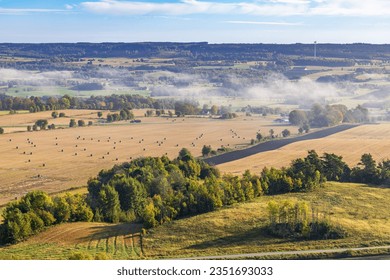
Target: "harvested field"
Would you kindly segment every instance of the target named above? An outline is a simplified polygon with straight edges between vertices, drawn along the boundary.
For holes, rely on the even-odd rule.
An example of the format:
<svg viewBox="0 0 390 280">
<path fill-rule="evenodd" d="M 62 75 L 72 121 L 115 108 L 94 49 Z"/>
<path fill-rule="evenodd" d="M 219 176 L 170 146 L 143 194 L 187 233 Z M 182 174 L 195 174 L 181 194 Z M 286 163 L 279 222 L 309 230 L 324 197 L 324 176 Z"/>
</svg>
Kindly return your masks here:
<svg viewBox="0 0 390 280">
<path fill-rule="evenodd" d="M 357 125 L 341 125 L 325 129 L 321 130 L 308 134 L 296 137 L 270 141 L 264 142 L 246 149 L 235 151 L 210 158 L 205 160 L 207 163 L 217 165 L 225 163 L 239 160 L 249 156 L 264 152 L 272 151 L 293 143 L 310 140 L 323 138 L 336 133 L 355 127 Z"/>
<path fill-rule="evenodd" d="M 390 158 L 390 130 L 390 123 L 384 123 L 382 124 L 364 125 L 331 135 L 325 138 L 298 142 L 287 145 L 276 150 L 259 153 L 239 160 L 229 162 L 217 166 L 221 171 L 230 173 L 239 174 L 248 169 L 254 172 L 259 173 L 265 167 L 280 167 L 289 165 L 292 160 L 297 158 L 306 156 L 308 150 L 314 150 L 321 155 L 323 152 L 332 153 L 343 156 L 343 159 L 351 166 L 356 166 L 359 161 L 362 154 L 367 153 L 371 153 L 376 160 L 379 161 Z"/>
<path fill-rule="evenodd" d="M 56 127 L 68 127 L 69 125 L 70 119 L 80 120 L 84 120 L 86 124 L 90 121 L 92 121 L 94 125 L 100 123 L 106 117 L 108 113 L 113 113 L 115 112 L 102 111 L 103 115 L 101 119 L 97 117 L 97 110 L 58 110 L 57 113 L 65 113 L 65 117 L 59 118 L 53 118 L 51 115 L 52 111 L 39 112 L 35 113 L 14 114 L 10 115 L 11 114 L 0 115 L 0 127 L 3 127 L 5 129 L 5 133 L 16 132 L 27 132 L 27 125 L 34 125 L 37 120 L 42 119 L 46 119 L 48 122 L 48 124 L 55 124 Z M 135 117 L 144 116 L 146 110 L 134 110 Z"/>
<path fill-rule="evenodd" d="M 51 228 L 38 235 L 31 238 L 27 241 L 13 246 L 9 249 L 3 250 L 0 247 L 0 259 L 10 259 L 14 258 L 23 259 L 67 259 L 72 253 L 79 252 L 83 252 L 93 256 L 99 253 L 102 253 L 111 259 L 138 259 L 143 257 L 141 236 L 140 235 L 141 225 L 137 224 L 117 224 L 91 223 L 84 222 L 76 223 L 62 224 Z"/>
<path fill-rule="evenodd" d="M 38 189 L 53 193 L 59 192 L 74 187 L 86 185 L 88 178 L 95 176 L 102 169 L 107 169 L 116 164 L 144 156 L 161 156 L 165 154 L 172 158 L 177 156 L 180 149 L 186 147 L 196 156 L 200 156 L 203 145 L 211 145 L 214 150 L 222 146 L 229 148 L 240 148 L 248 145 L 259 129 L 266 136 L 271 128 L 278 134 L 287 127 L 291 132 L 298 131 L 295 127 L 274 124 L 272 120 L 276 117 L 257 117 L 241 117 L 231 120 L 223 120 L 207 118 L 140 118 L 142 123 L 117 122 L 110 124 L 94 125 L 90 127 L 81 127 L 32 132 L 14 133 L 0 135 L 0 152 L 2 156 L 0 163 L 0 176 L 2 183 L 0 187 L 0 205 L 23 195 L 30 190 Z M 52 113 L 44 112 L 35 114 L 13 115 L 24 120 L 15 120 L 19 123 L 28 122 L 28 117 L 35 119 L 44 118 Z M 97 118 L 96 111 L 65 111 L 67 115 L 75 114 L 79 116 Z M 134 110 L 137 116 L 144 114 L 142 110 Z"/>
</svg>

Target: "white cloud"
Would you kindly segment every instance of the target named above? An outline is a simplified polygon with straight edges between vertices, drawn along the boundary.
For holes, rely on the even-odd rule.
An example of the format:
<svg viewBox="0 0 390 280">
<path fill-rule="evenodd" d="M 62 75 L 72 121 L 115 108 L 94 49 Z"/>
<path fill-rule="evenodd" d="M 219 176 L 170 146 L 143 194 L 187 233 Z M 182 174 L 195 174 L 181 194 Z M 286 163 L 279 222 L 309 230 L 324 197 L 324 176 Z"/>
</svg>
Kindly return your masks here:
<svg viewBox="0 0 390 280">
<path fill-rule="evenodd" d="M 23 14 L 40 13 L 57 13 L 66 12 L 66 10 L 54 9 L 37 9 L 19 8 L 0 8 L 0 14 L 4 14 L 19 15 Z"/>
<path fill-rule="evenodd" d="M 317 0 L 317 5 L 311 9 L 311 14 L 316 15 L 325 15 L 356 16 L 386 16 L 390 15 L 390 2 L 387 0 L 373 0 L 367 1 L 345 0 L 327 0 L 319 1 Z"/>
<path fill-rule="evenodd" d="M 179 2 L 165 2 L 161 3 L 151 2 L 137 2 L 109 0 L 104 0 L 97 2 L 84 2 L 80 5 L 85 9 L 91 12 L 104 14 L 135 15 L 155 14 L 176 15 L 203 14 L 252 14 L 256 15 L 265 14 L 275 14 L 279 15 L 292 14 L 300 14 L 304 12 L 299 5 L 294 5 L 276 4 L 268 1 L 260 3 L 258 2 L 243 2 L 223 3 L 192 0 L 183 0 Z"/>
<path fill-rule="evenodd" d="M 225 23 L 240 24 L 258 25 L 270 25 L 287 26 L 296 26 L 303 25 L 302 23 L 298 23 L 280 22 L 267 22 L 249 21 L 224 21 Z"/>
<path fill-rule="evenodd" d="M 269 0 L 243 1 L 237 0 L 237 2 L 221 3 L 216 1 L 184 0 L 177 2 L 153 2 L 105 0 L 90 2 L 83 2 L 79 5 L 84 9 L 90 12 L 102 14 L 125 15 L 146 15 L 150 14 L 167 15 L 211 14 L 238 15 L 253 15 L 276 16 L 310 15 L 373 16 L 386 16 L 390 15 L 390 1 L 386 0 L 372 0 L 368 1 L 348 0 Z"/>
<path fill-rule="evenodd" d="M 76 6 L 74 5 L 66 4 L 65 7 L 67 10 L 71 10 Z"/>
</svg>

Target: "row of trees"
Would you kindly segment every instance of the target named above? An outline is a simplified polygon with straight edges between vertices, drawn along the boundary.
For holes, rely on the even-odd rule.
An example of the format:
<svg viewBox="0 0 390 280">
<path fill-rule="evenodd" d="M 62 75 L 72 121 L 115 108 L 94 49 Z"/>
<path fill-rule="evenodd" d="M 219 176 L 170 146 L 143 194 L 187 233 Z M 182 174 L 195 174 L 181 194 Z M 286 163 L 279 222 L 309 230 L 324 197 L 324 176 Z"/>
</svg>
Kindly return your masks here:
<svg viewBox="0 0 390 280">
<path fill-rule="evenodd" d="M 55 110 L 70 109 L 83 109 L 106 110 L 121 110 L 120 117 L 122 120 L 127 119 L 132 119 L 130 109 L 137 109 L 148 108 L 155 109 L 157 116 L 162 115 L 165 109 L 174 109 L 177 116 L 194 115 L 208 113 L 215 115 L 219 114 L 224 118 L 231 118 L 236 117 L 236 114 L 230 112 L 230 108 L 223 106 L 219 108 L 214 105 L 209 109 L 201 109 L 198 103 L 190 100 L 176 101 L 172 99 L 155 99 L 139 95 L 124 95 L 98 96 L 92 96 L 88 98 L 83 98 L 73 97 L 66 95 L 58 98 L 53 96 L 47 97 L 14 97 L 0 94 L 0 110 L 7 110 L 11 111 L 18 110 L 28 110 L 33 112 L 53 110 L 52 118 L 61 117 Z M 116 121 L 117 116 L 113 116 L 112 121 Z"/>
<path fill-rule="evenodd" d="M 48 96 L 42 97 L 14 97 L 3 94 L 0 94 L 0 110 L 28 110 L 32 112 L 67 109 L 87 109 L 108 110 L 137 109 L 139 108 L 170 109 L 174 108 L 175 101 L 170 99 L 159 100 L 139 95 L 115 95 L 115 94 L 108 96 L 92 96 L 88 98 L 82 98 L 65 95 L 61 97 Z"/>
<path fill-rule="evenodd" d="M 308 127 L 324 127 L 336 125 L 344 122 L 349 123 L 363 123 L 369 121 L 368 113 L 367 109 L 359 105 L 353 109 L 349 109 L 344 105 L 330 105 L 322 106 L 318 104 L 314 104 L 310 111 L 298 110 L 294 110 L 290 112 L 289 116 L 289 120 L 291 124 L 299 126 L 304 130 L 308 130 Z"/>
<path fill-rule="evenodd" d="M 342 159 L 342 157 L 331 153 L 324 153 L 321 158 L 314 150 L 310 150 L 305 158 L 300 158 L 292 161 L 291 165 L 287 168 L 278 169 L 272 168 L 264 168 L 261 174 L 261 180 L 263 188 L 266 187 L 268 194 L 277 194 L 281 193 L 313 190 L 327 181 L 352 182 L 378 185 L 390 183 L 390 160 L 384 160 L 377 164 L 371 154 L 363 154 L 360 161 L 356 167 L 350 168 Z"/>
</svg>

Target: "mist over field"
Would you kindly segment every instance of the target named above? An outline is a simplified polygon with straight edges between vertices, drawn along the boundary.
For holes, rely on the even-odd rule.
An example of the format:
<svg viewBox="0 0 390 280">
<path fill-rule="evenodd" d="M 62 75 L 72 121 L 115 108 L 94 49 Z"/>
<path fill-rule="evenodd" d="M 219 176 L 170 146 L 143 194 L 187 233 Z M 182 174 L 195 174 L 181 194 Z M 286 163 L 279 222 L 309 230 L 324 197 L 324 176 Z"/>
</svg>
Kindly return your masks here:
<svg viewBox="0 0 390 280">
<path fill-rule="evenodd" d="M 293 105 L 302 108 L 310 108 L 315 102 L 323 105 L 334 103 L 343 98 L 353 98 L 358 102 L 378 106 L 377 101 L 386 101 L 389 97 L 388 87 L 384 86 L 375 87 L 361 95 L 357 94 L 361 85 L 350 81 L 326 82 L 320 82 L 305 76 L 298 79 L 290 79 L 280 73 L 269 71 L 263 74 L 254 72 L 249 77 L 245 74 L 212 72 L 178 73 L 167 71 L 132 71 L 125 69 L 111 67 L 99 67 L 86 71 L 81 69 L 76 71 L 29 71 L 0 68 L 0 81 L 3 85 L 3 93 L 7 93 L 4 87 L 32 86 L 37 87 L 54 87 L 75 90 L 75 86 L 85 83 L 93 83 L 106 91 L 105 94 L 116 94 L 119 89 L 121 94 L 133 90 L 146 90 L 152 97 L 159 98 L 189 99 L 196 100 L 217 100 L 221 97 L 226 98 L 241 98 L 248 101 L 253 100 L 259 101 L 263 104 L 280 104 Z M 359 77 L 365 81 L 378 79 L 379 83 L 385 83 L 388 79 L 386 75 L 365 74 Z M 64 95 L 60 90 L 52 89 L 48 95 Z M 100 94 L 98 89 L 95 94 Z M 355 106 L 356 101 L 350 106 Z M 31 95 L 35 95 L 32 90 Z"/>
<path fill-rule="evenodd" d="M 19 70 L 13 69 L 8 69 L 0 68 L 0 81 L 5 82 L 13 81 L 13 80 L 33 83 L 40 84 L 46 86 L 52 85 L 57 83 L 57 82 L 72 78 L 73 76 L 72 71 L 50 71 L 46 72 L 26 71 Z"/>
</svg>

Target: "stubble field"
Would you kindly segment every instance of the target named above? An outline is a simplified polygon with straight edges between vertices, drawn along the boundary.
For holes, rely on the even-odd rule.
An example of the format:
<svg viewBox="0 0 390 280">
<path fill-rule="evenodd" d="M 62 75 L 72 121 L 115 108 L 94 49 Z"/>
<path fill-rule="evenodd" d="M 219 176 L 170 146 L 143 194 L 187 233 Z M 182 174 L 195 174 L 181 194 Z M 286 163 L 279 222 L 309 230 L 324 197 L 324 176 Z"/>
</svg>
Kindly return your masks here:
<svg viewBox="0 0 390 280">
<path fill-rule="evenodd" d="M 276 150 L 262 153 L 238 160 L 219 165 L 217 166 L 221 171 L 236 174 L 240 174 L 248 169 L 255 173 L 259 173 L 265 167 L 276 167 L 278 168 L 289 165 L 291 161 L 297 158 L 306 156 L 308 150 L 315 150 L 320 156 L 324 153 L 334 153 L 343 156 L 344 161 L 351 167 L 356 166 L 360 160 L 361 155 L 365 153 L 371 153 L 375 160 L 379 161 L 389 159 L 390 155 L 390 123 L 384 123 L 382 124 L 362 125 L 324 138 L 298 142 L 288 145 Z"/>
<path fill-rule="evenodd" d="M 7 133 L 0 136 L 0 151 L 1 155 L 0 168 L 0 176 L 2 183 L 0 187 L 0 205 L 23 195 L 30 190 L 38 189 L 53 193 L 86 185 L 88 178 L 95 176 L 102 169 L 107 169 L 116 164 L 144 156 L 161 156 L 165 154 L 171 158 L 176 157 L 180 149 L 184 147 L 189 149 L 194 156 L 200 156 L 203 145 L 211 145 L 214 150 L 222 146 L 229 148 L 240 148 L 249 144 L 259 129 L 265 136 L 272 127 L 276 134 L 287 128 L 293 133 L 297 131 L 296 127 L 275 125 L 272 121 L 275 117 L 241 117 L 231 120 L 223 120 L 207 118 L 140 118 L 143 122 L 135 125 L 128 122 L 118 122 L 110 124 L 101 124 L 88 127 L 67 128 L 43 131 L 16 133 Z M 98 119 L 95 111 L 78 110 L 66 112 L 67 118 L 51 119 L 51 112 L 4 116 L 0 117 L 0 124 L 13 121 L 12 125 L 26 126 L 41 118 L 48 119 L 50 124 L 55 121 L 57 125 L 67 125 L 70 118 L 91 120 L 96 124 Z M 144 115 L 142 110 L 135 110 L 135 116 Z"/>
</svg>

